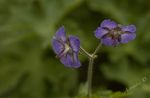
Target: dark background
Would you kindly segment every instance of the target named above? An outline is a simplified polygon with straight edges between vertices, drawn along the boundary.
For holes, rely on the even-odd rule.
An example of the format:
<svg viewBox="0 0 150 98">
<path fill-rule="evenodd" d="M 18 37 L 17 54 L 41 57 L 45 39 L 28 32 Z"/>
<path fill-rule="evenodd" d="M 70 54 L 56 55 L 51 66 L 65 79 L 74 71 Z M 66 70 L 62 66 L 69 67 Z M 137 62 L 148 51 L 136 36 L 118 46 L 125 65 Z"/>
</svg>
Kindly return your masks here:
<svg viewBox="0 0 150 98">
<path fill-rule="evenodd" d="M 135 24 L 137 28 L 137 36 L 135 40 L 127 44 L 116 47 L 107 47 L 105 46 L 100 50 L 99 55 L 94 64 L 93 87 L 93 98 L 119 98 L 124 96 L 128 98 L 150 98 L 150 27 L 150 0 L 0 0 L 0 98 L 71 98 L 77 96 L 77 98 L 82 98 L 86 93 L 86 76 L 88 60 L 86 57 L 80 55 L 80 59 L 82 63 L 82 67 L 78 69 L 72 69 L 66 68 L 56 59 L 51 46 L 51 40 L 56 31 L 60 26 L 64 25 L 68 34 L 73 34 L 81 38 L 81 44 L 87 51 L 92 52 L 100 41 L 94 37 L 94 31 L 104 19 L 108 18 L 118 22 L 119 23 L 124 25 Z M 126 88 L 131 88 L 127 94 L 125 92 Z"/>
</svg>

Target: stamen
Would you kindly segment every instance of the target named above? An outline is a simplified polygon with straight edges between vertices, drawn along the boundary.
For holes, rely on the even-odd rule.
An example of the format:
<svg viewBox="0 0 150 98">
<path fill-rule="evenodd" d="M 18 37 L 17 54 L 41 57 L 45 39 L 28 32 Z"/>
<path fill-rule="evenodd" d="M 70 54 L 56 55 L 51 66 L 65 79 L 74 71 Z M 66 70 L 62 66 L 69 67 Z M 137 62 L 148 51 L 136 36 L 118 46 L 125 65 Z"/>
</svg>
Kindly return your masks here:
<svg viewBox="0 0 150 98">
<path fill-rule="evenodd" d="M 70 48 L 68 44 L 65 44 L 64 47 L 64 49 L 55 57 L 60 58 L 65 55 L 69 52 Z"/>
</svg>

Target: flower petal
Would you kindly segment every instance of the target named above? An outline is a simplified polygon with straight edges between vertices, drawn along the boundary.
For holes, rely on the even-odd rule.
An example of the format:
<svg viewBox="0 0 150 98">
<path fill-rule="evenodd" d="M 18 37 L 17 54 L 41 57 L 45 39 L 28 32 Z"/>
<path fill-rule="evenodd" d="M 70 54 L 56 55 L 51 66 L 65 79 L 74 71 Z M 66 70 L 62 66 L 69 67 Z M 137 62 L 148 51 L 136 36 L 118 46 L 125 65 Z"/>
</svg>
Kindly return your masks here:
<svg viewBox="0 0 150 98">
<path fill-rule="evenodd" d="M 59 42 L 56 38 L 53 38 L 52 41 L 52 46 L 54 51 L 57 55 L 62 52 L 64 48 L 63 44 Z"/>
<path fill-rule="evenodd" d="M 107 46 L 117 46 L 119 43 L 117 39 L 113 39 L 110 37 L 106 37 L 101 39 L 102 44 L 106 45 Z"/>
<path fill-rule="evenodd" d="M 78 37 L 70 35 L 69 38 L 70 43 L 71 47 L 72 48 L 74 52 L 78 52 L 80 48 L 80 41 Z"/>
<path fill-rule="evenodd" d="M 130 41 L 134 40 L 136 36 L 136 34 L 134 33 L 124 33 L 126 34 L 122 34 L 121 37 L 121 43 L 128 43 Z"/>
<path fill-rule="evenodd" d="M 105 19 L 101 24 L 101 27 L 105 27 L 111 30 L 112 29 L 117 27 L 117 23 L 109 19 Z"/>
<path fill-rule="evenodd" d="M 55 38 L 56 36 L 56 38 L 65 42 L 67 38 L 66 37 L 66 33 L 63 25 L 62 27 L 60 27 L 56 32 Z"/>
<path fill-rule="evenodd" d="M 73 55 L 69 54 L 66 54 L 66 56 L 64 56 L 60 59 L 61 63 L 65 65 L 67 67 L 73 68 L 77 68 L 81 66 L 81 64 L 79 60 L 78 59 L 78 54 L 77 53 L 73 53 Z"/>
<path fill-rule="evenodd" d="M 123 26 L 122 29 L 123 32 L 129 32 L 133 33 L 137 30 L 136 29 L 135 25 L 129 25 L 127 26 Z"/>
<path fill-rule="evenodd" d="M 104 29 L 100 27 L 98 27 L 95 32 L 95 36 L 100 39 L 101 38 L 110 31 Z"/>
<path fill-rule="evenodd" d="M 74 68 L 77 68 L 81 66 L 81 64 L 78 58 L 78 53 L 74 53 L 74 55 L 73 53 L 74 59 L 73 63 L 74 62 L 73 64 Z"/>
</svg>

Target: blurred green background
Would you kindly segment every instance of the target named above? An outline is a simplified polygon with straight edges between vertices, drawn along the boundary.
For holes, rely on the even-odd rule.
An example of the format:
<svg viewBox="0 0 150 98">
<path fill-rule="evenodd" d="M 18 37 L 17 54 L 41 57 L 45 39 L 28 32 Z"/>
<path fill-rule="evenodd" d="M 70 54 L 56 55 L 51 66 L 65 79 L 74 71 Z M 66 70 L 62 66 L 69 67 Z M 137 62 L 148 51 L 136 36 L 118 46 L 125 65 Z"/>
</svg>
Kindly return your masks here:
<svg viewBox="0 0 150 98">
<path fill-rule="evenodd" d="M 99 25 L 102 20 L 108 18 L 114 20 L 123 25 L 134 24 L 137 26 L 137 38 L 133 41 L 125 45 L 121 45 L 117 47 L 103 47 L 99 53 L 99 56 L 96 60 L 94 65 L 93 92 L 93 98 L 119 98 L 119 96 L 123 97 L 123 92 L 128 88 L 132 88 L 129 92 L 130 94 L 125 98 L 150 98 L 150 79 L 149 75 L 150 69 L 150 0 L 0 0 L 0 98 L 72 98 L 76 96 L 82 98 L 86 92 L 86 86 L 85 88 L 88 59 L 82 56 L 80 56 L 82 67 L 78 69 L 72 69 L 66 68 L 56 59 L 51 46 L 51 39 L 55 32 L 60 26 L 64 25 L 68 34 L 73 34 L 81 38 L 81 44 L 87 51 L 92 52 L 99 42 L 94 36 L 94 31 Z M 142 79 L 147 79 L 143 83 Z"/>
</svg>

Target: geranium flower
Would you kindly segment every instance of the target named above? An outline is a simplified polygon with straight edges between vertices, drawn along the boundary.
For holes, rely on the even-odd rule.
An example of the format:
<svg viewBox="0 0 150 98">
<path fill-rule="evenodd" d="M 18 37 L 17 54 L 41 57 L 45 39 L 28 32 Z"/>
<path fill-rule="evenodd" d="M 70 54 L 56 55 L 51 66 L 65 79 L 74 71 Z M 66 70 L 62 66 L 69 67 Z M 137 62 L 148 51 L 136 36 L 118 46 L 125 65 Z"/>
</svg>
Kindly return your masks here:
<svg viewBox="0 0 150 98">
<path fill-rule="evenodd" d="M 70 35 L 68 38 L 66 35 L 66 33 L 64 28 L 63 26 L 61 27 L 57 30 L 55 35 L 52 40 L 52 45 L 53 49 L 57 56 L 60 60 L 62 64 L 63 64 L 67 67 L 73 68 L 77 68 L 81 66 L 81 64 L 78 58 L 78 54 L 80 49 L 80 41 L 78 37 Z"/>
<path fill-rule="evenodd" d="M 111 19 L 107 19 L 103 21 L 100 25 L 101 26 L 97 28 L 95 32 L 95 36 L 102 41 L 101 42 L 101 43 L 107 46 L 116 46 L 121 43 L 128 43 L 130 41 L 134 40 L 136 36 L 136 27 L 133 25 L 122 26 L 122 25 L 116 23 L 116 22 L 109 20 Z"/>
</svg>

